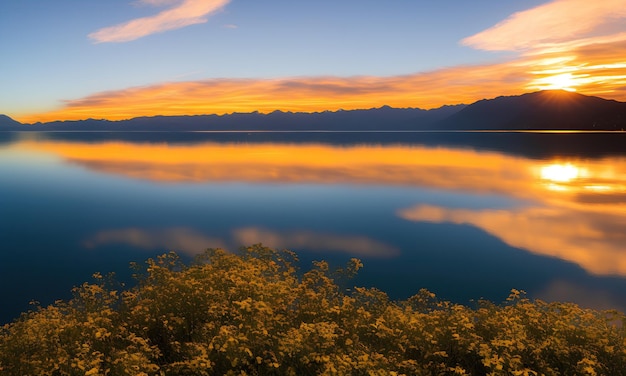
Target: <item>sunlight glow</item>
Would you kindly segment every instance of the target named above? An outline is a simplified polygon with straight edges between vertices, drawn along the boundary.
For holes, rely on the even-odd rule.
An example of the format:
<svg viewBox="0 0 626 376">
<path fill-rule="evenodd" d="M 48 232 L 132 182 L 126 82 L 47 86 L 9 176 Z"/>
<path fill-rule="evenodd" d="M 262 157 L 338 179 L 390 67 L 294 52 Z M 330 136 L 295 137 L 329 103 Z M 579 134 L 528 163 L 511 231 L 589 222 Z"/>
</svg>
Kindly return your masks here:
<svg viewBox="0 0 626 376">
<path fill-rule="evenodd" d="M 553 183 L 550 183 L 546 185 L 546 188 L 551 191 L 561 192 L 565 192 L 570 191 L 570 188 L 565 186 Z"/>
<path fill-rule="evenodd" d="M 609 186 L 605 185 L 587 185 L 589 186 L 585 186 L 585 189 L 597 192 L 607 192 L 612 190 L 613 189 Z"/>
<path fill-rule="evenodd" d="M 576 167 L 570 164 L 554 164 L 552 165 L 546 166 L 541 169 L 541 178 L 545 180 L 549 180 L 554 182 L 563 183 L 569 182 L 579 177 L 581 171 Z"/>
<path fill-rule="evenodd" d="M 563 73 L 560 74 L 544 77 L 536 80 L 535 83 L 536 87 L 541 90 L 557 90 L 576 91 L 575 86 L 577 86 L 577 82 L 575 77 L 570 73 Z"/>
</svg>

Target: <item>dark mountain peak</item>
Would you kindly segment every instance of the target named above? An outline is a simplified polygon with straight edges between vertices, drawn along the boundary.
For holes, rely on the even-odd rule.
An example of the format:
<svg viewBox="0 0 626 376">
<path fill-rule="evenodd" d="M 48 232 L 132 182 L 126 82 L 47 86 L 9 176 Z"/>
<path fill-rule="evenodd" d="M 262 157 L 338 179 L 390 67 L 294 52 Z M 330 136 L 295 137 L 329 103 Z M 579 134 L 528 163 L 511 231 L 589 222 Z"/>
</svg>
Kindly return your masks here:
<svg viewBox="0 0 626 376">
<path fill-rule="evenodd" d="M 473 129 L 482 130 L 496 129 L 505 130 L 618 130 L 626 127 L 626 103 L 589 96 L 563 90 L 546 90 L 514 96 L 502 96 L 491 99 L 480 100 L 466 107 L 440 123 L 441 128 L 465 130 Z"/>
<path fill-rule="evenodd" d="M 291 112 L 287 112 L 280 110 L 275 110 L 271 112 L 266 115 L 280 115 L 289 113 Z M 254 113 L 258 114 L 258 111 L 256 111 L 252 113 L 254 114 Z"/>
<path fill-rule="evenodd" d="M 532 96 L 539 97 L 557 98 L 561 99 L 565 98 L 584 97 L 591 97 L 573 91 L 561 89 L 550 89 L 546 90 L 541 90 L 534 92 L 526 93 L 521 96 L 534 97 Z"/>
<path fill-rule="evenodd" d="M 555 106 L 560 107 L 581 106 L 590 106 L 607 103 L 620 103 L 613 100 L 608 100 L 597 97 L 585 95 L 570 91 L 562 90 L 544 90 L 523 95 L 522 97 L 532 103 L 539 106 Z"/>
<path fill-rule="evenodd" d="M 573 92 L 562 90 L 543 90 L 539 91 L 507 96 L 498 96 L 494 98 L 487 98 L 479 100 L 471 104 L 470 106 L 481 104 L 498 103 L 537 103 L 549 101 L 562 102 L 568 101 L 578 97 L 587 97 L 587 96 Z"/>
<path fill-rule="evenodd" d="M 10 127 L 23 125 L 21 123 L 17 121 L 6 115 L 0 114 L 0 127 Z"/>
</svg>

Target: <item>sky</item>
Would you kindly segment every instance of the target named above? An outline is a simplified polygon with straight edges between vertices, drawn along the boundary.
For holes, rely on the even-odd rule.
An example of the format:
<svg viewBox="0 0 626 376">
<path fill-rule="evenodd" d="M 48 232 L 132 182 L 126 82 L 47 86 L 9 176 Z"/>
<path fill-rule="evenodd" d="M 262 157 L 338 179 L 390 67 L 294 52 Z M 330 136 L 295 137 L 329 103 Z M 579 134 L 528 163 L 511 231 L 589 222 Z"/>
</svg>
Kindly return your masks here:
<svg viewBox="0 0 626 376">
<path fill-rule="evenodd" d="M 0 5 L 0 113 L 25 123 L 92 118 L 118 120 L 140 116 L 214 114 L 257 111 L 267 113 L 275 110 L 312 112 L 372 108 L 381 106 L 430 108 L 546 89 L 563 89 L 626 102 L 626 7 L 623 0 L 475 0 L 470 2 L 459 0 L 324 0 L 313 1 L 261 0 L 5 0 Z"/>
</svg>

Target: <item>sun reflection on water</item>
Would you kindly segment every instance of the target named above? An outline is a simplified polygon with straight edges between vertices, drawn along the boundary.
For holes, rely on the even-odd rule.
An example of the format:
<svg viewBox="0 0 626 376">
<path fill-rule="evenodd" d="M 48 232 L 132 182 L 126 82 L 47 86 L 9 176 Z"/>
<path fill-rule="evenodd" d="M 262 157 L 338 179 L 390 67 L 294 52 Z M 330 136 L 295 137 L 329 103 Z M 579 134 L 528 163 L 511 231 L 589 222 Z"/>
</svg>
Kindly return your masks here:
<svg viewBox="0 0 626 376">
<path fill-rule="evenodd" d="M 564 183 L 569 182 L 577 178 L 582 174 L 579 168 L 573 165 L 568 163 L 569 164 L 552 164 L 541 168 L 541 179 L 547 180 L 555 182 Z"/>
</svg>

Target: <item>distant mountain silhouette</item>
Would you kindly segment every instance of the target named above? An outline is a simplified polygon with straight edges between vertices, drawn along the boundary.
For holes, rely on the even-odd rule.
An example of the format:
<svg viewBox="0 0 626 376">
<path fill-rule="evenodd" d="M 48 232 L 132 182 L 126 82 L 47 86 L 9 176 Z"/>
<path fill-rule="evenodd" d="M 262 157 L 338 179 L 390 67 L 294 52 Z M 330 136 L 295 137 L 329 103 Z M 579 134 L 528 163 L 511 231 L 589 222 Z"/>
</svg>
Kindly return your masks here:
<svg viewBox="0 0 626 376">
<path fill-rule="evenodd" d="M 600 130 L 617 130 L 626 129 L 626 103 L 559 90 L 551 90 L 525 94 L 518 96 L 498 97 L 494 99 L 482 100 L 474 103 L 438 123 L 436 128 L 452 130 Z"/>
<path fill-rule="evenodd" d="M 0 114 L 0 129 L 11 128 L 19 126 L 23 125 L 21 123 L 13 119 L 8 116 Z"/>
<path fill-rule="evenodd" d="M 300 113 L 277 111 L 268 114 L 254 113 L 236 113 L 224 115 L 170 116 L 140 117 L 127 120 L 115 121 L 89 119 L 78 121 L 59 121 L 46 123 L 22 124 L 4 115 L 0 115 L 0 130 L 27 130 L 40 131 L 44 130 L 117 131 L 391 131 L 414 130 L 617 130 L 626 129 L 626 103 L 564 91 L 554 90 L 481 100 L 470 105 L 444 106 L 438 109 L 426 110 L 415 108 L 398 109 L 387 106 L 365 110 L 345 110 L 310 113 Z"/>
<path fill-rule="evenodd" d="M 437 109 L 427 110 L 413 108 L 401 109 L 384 106 L 379 108 L 365 110 L 342 110 L 334 112 L 329 111 L 313 113 L 298 113 L 277 111 L 267 114 L 255 113 L 236 113 L 225 115 L 168 116 L 140 117 L 127 120 L 115 121 L 89 119 L 80 121 L 61 121 L 23 125 L 19 130 L 31 130 L 35 131 L 52 130 L 145 131 L 325 131 L 329 130 L 342 131 L 399 130 L 425 129 L 465 107 L 465 105 L 445 106 Z"/>
</svg>

